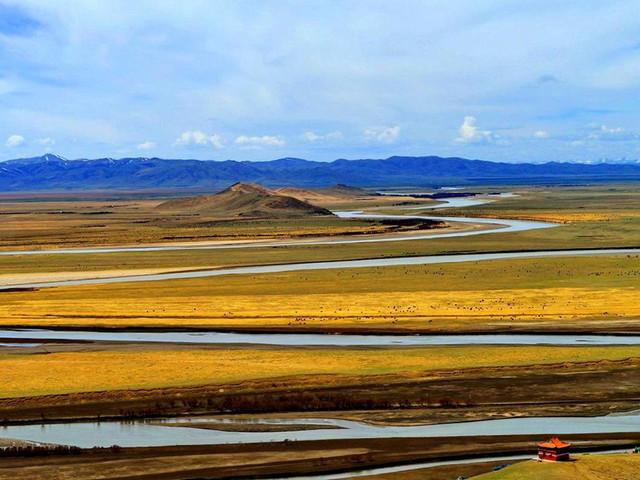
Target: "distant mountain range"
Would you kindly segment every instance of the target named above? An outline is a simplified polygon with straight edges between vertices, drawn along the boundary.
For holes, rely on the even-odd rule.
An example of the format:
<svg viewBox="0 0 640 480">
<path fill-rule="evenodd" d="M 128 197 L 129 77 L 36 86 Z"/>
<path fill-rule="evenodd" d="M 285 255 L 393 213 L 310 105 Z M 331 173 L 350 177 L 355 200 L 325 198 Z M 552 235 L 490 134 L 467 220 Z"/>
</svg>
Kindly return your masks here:
<svg viewBox="0 0 640 480">
<path fill-rule="evenodd" d="M 605 163 L 591 164 L 550 162 L 542 164 L 518 163 L 502 163 L 460 158 L 424 157 L 404 157 L 396 156 L 381 160 L 368 159 L 356 160 L 339 159 L 332 162 L 320 162 L 291 158 L 257 162 L 230 161 L 171 160 L 156 158 L 137 158 L 81 160 L 68 160 L 52 153 L 38 157 L 0 162 L 0 191 L 80 190 L 111 189 L 183 189 L 218 190 L 237 182 L 254 182 L 274 188 L 283 186 L 320 187 L 339 183 L 365 187 L 474 185 L 483 184 L 555 184 L 606 181 L 640 181 L 640 164 L 619 164 Z"/>
</svg>

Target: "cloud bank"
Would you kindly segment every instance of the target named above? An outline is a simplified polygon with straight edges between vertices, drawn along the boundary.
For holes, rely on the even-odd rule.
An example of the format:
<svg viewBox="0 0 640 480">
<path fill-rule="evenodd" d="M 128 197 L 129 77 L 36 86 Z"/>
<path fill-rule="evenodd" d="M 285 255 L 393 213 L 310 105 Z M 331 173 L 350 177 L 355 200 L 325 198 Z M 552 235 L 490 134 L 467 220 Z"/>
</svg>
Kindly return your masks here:
<svg viewBox="0 0 640 480">
<path fill-rule="evenodd" d="M 219 149 L 222 148 L 222 143 L 219 135 L 215 134 L 211 135 L 206 134 L 199 130 L 192 131 L 185 131 L 171 144 L 175 147 L 187 147 L 198 146 L 202 147 L 207 146 L 212 146 Z M 153 142 L 144 142 L 148 144 Z"/>
<path fill-rule="evenodd" d="M 23 0 L 0 6 L 0 98 L 3 106 L 0 133 L 5 140 L 0 159 L 38 154 L 55 147 L 56 152 L 68 158 L 138 155 L 151 149 L 156 156 L 202 158 L 263 160 L 266 153 L 323 160 L 401 155 L 463 155 L 494 160 L 525 161 L 639 157 L 640 117 L 632 106 L 640 103 L 639 44 L 640 19 L 637 0 L 569 0 L 562 2 L 420 2 L 295 2 L 282 9 L 281 1 L 267 0 L 256 3 L 153 0 L 94 2 L 63 2 Z M 15 134 L 27 140 L 8 141 Z M 55 144 L 34 140 L 52 138 Z"/>
</svg>

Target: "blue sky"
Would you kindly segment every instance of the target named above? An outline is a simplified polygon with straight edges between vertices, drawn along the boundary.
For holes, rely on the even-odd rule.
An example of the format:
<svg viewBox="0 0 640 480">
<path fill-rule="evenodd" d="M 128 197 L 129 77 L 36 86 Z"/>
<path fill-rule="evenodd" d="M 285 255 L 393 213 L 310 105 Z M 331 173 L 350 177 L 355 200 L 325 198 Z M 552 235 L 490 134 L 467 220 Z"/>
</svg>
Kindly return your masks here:
<svg viewBox="0 0 640 480">
<path fill-rule="evenodd" d="M 290 156 L 319 160 L 342 158 L 380 158 L 392 155 L 441 155 L 504 161 L 583 161 L 640 157 L 640 9 L 636 1 L 466 1 L 462 0 L 422 1 L 212 1 L 28 0 L 0 2 L 0 160 L 54 152 L 68 158 L 147 156 L 179 158 L 262 160 Z"/>
</svg>

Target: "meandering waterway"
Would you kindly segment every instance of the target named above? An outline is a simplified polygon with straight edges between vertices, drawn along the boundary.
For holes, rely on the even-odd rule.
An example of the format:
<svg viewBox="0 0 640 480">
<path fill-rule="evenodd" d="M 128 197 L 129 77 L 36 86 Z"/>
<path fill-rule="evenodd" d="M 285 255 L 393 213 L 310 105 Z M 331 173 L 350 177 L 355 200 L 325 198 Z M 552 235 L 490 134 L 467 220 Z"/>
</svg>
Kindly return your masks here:
<svg viewBox="0 0 640 480">
<path fill-rule="evenodd" d="M 640 430 L 640 414 L 598 417 L 567 417 L 513 418 L 472 422 L 414 426 L 382 426 L 328 418 L 231 420 L 216 418 L 182 418 L 159 421 L 112 421 L 19 425 L 0 427 L 0 437 L 34 442 L 73 445 L 84 447 L 119 445 L 124 447 L 248 443 L 290 440 L 318 440 L 370 438 L 451 437 L 487 435 L 516 435 L 579 434 L 633 432 Z M 346 346 L 483 345 L 640 345 L 640 336 L 584 335 L 392 335 L 253 334 L 208 332 L 110 332 L 21 329 L 0 331 L 1 345 L 16 346 L 18 340 L 24 346 L 37 346 L 39 341 L 73 340 L 121 342 L 158 342 L 208 344 L 240 344 Z M 175 272 L 159 274 L 7 285 L 2 288 L 37 288 L 122 282 L 139 282 L 245 274 L 256 274 L 328 269 L 423 265 L 508 259 L 626 254 L 639 255 L 640 249 L 631 248 L 446 255 L 318 262 Z M 255 248 L 303 245 L 319 245 L 420 240 L 523 231 L 558 226 L 550 223 L 488 218 L 380 215 L 357 212 L 335 212 L 344 218 L 410 218 L 486 224 L 494 228 L 458 232 L 385 236 L 368 238 L 258 243 L 234 243 L 219 245 L 166 245 L 160 246 L 18 251 L 0 252 L 0 255 L 29 255 L 136 252 L 193 249 Z M 214 423 L 224 421 L 290 424 L 322 424 L 337 428 L 283 432 L 243 432 L 210 430 L 192 427 L 199 422 Z M 406 207 L 413 210 L 467 207 L 488 201 L 491 197 L 467 198 L 443 199 L 443 204 Z M 349 478 L 353 473 L 325 478 Z M 162 422 L 178 423 L 180 426 L 163 426 Z"/>
<path fill-rule="evenodd" d="M 17 425 L 0 427 L 0 437 L 43 443 L 71 445 L 87 448 L 95 446 L 107 447 L 115 444 L 126 447 L 180 445 L 193 445 L 266 442 L 290 440 L 315 440 L 383 438 L 456 437 L 489 435 L 498 436 L 521 435 L 528 434 L 546 436 L 551 432 L 560 435 L 626 432 L 636 432 L 640 430 L 640 414 L 592 417 L 549 417 L 513 418 L 456 423 L 414 426 L 383 426 L 330 418 L 288 419 L 264 419 L 246 420 L 197 417 L 147 421 L 112 421 Z M 332 429 L 304 430 L 284 432 L 244 432 L 211 430 L 191 427 L 200 422 L 212 423 L 219 422 L 243 422 L 267 424 L 320 424 L 338 428 Z M 185 424 L 183 426 L 163 426 L 161 422 Z"/>
<path fill-rule="evenodd" d="M 41 288 L 65 286 L 133 282 L 143 282 L 178 279 L 210 277 L 228 275 L 264 274 L 311 270 L 423 265 L 508 259 L 574 256 L 587 255 L 640 254 L 640 248 L 627 248 L 625 249 L 597 249 L 488 253 L 440 255 L 353 260 L 313 262 L 186 271 L 141 275 L 118 275 L 95 278 L 82 278 L 66 280 L 11 284 L 0 286 L 0 291 L 18 288 Z M 123 247 L 114 248 L 0 252 L 0 255 L 24 255 L 53 253 L 64 254 L 134 252 L 193 249 L 250 248 L 296 245 L 321 245 L 353 243 L 391 242 L 478 235 L 489 233 L 496 233 L 496 229 L 490 229 L 427 235 L 389 236 L 370 238 L 360 238 L 351 240 L 339 239 L 320 241 L 298 241 L 285 243 L 253 244 L 203 245 L 197 246 L 173 245 L 150 247 Z M 371 214 L 359 212 L 336 212 L 341 216 L 347 218 L 381 218 L 404 219 L 409 218 L 477 223 L 496 225 L 499 233 L 504 233 L 556 227 L 558 224 L 517 220 L 477 218 L 467 217 L 438 217 Z M 423 209 L 431 208 L 474 205 L 488 201 L 487 197 L 474 198 L 448 199 L 445 206 L 419 206 Z"/>
<path fill-rule="evenodd" d="M 290 240 L 276 240 L 265 242 L 233 242 L 227 243 L 190 245 L 185 243 L 148 246 L 61 249 L 0 251 L 0 256 L 63 254 L 101 254 L 131 252 L 144 252 L 186 250 L 206 250 L 260 248 L 268 248 L 307 245 L 327 245 L 390 242 L 396 242 L 480 235 L 497 232 L 504 233 L 556 227 L 560 225 L 552 223 L 493 218 L 453 217 L 429 216 L 416 216 L 369 214 L 358 211 L 351 211 L 347 212 L 337 211 L 333 213 L 342 218 L 384 219 L 411 218 L 418 219 L 489 225 L 494 228 L 443 233 L 435 233 L 403 235 L 381 235 L 369 237 L 347 238 L 338 238 L 323 240 L 310 240 L 306 239 Z M 419 210 L 468 207 L 485 203 L 491 201 L 491 197 L 509 196 L 513 194 L 501 194 L 471 198 L 467 197 L 459 198 L 442 199 L 443 203 L 435 205 L 426 205 L 406 207 L 411 210 Z"/>
<path fill-rule="evenodd" d="M 87 331 L 36 329 L 0 329 L 0 346 L 31 347 L 40 345 L 37 341 L 85 341 L 100 342 L 198 344 L 301 346 L 339 346 L 343 347 L 364 346 L 446 346 L 469 345 L 550 345 L 554 346 L 599 345 L 640 345 L 640 335 L 601 335 L 507 334 L 443 335 L 378 335 L 302 333 L 232 333 L 209 331 Z"/>
<path fill-rule="evenodd" d="M 451 263 L 476 262 L 493 260 L 579 256 L 618 255 L 640 255 L 640 248 L 624 248 L 620 249 L 546 250 L 540 251 L 439 255 L 408 257 L 395 257 L 375 259 L 350 260 L 269 265 L 173 272 L 157 274 L 93 278 L 63 281 L 38 282 L 7 285 L 0 287 L 0 291 L 18 288 L 41 288 L 80 285 L 138 282 L 144 282 L 179 279 L 211 277 L 226 275 L 268 274 L 299 271 L 356 268 L 399 266 L 432 265 Z"/>
</svg>

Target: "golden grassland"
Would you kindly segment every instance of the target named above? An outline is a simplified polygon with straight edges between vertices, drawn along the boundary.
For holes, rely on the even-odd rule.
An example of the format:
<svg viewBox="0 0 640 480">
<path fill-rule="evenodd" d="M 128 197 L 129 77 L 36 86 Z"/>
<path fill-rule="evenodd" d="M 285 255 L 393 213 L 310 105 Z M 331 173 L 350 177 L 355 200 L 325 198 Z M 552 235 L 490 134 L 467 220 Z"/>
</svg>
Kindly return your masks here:
<svg viewBox="0 0 640 480">
<path fill-rule="evenodd" d="M 597 218 L 609 219 L 629 216 L 634 217 L 638 216 L 637 206 L 640 192 L 637 184 L 622 185 L 618 184 L 605 184 L 601 185 L 566 187 L 529 187 L 512 189 L 518 196 L 499 199 L 495 201 L 465 208 L 464 212 L 482 216 L 496 214 L 510 218 L 516 218 L 522 215 L 540 219 L 551 218 L 555 215 L 558 220 L 583 220 L 587 221 Z M 454 212 L 459 211 L 451 209 L 445 212 Z M 445 213 L 436 211 L 436 214 L 445 215 Z"/>
<path fill-rule="evenodd" d="M 243 348 L 218 350 L 212 349 L 164 349 L 137 351 L 104 351 L 37 354 L 0 354 L 3 383 L 0 396 L 6 398 L 79 392 L 221 384 L 280 377 L 293 377 L 301 375 L 316 375 L 319 385 L 327 375 L 356 375 L 361 376 L 465 369 L 470 368 L 557 364 L 569 362 L 590 362 L 602 360 L 617 360 L 640 357 L 640 346 L 580 347 L 496 346 L 472 346 L 468 347 L 444 347 L 377 349 L 333 348 L 313 349 L 305 348 L 295 349 L 281 348 L 265 349 Z"/>
<path fill-rule="evenodd" d="M 108 270 L 198 268 L 214 266 L 265 264 L 333 260 L 463 253 L 589 248 L 640 247 L 640 218 L 625 218 L 612 221 L 590 221 L 570 223 L 556 228 L 505 233 L 499 231 L 475 236 L 393 242 L 317 245 L 280 246 L 267 248 L 186 250 L 82 254 L 66 255 L 61 254 L 0 256 L 0 274 L 8 274 L 42 272 L 87 272 Z M 434 234 L 445 233 L 442 228 L 420 234 Z M 24 240 L 23 247 L 30 247 L 29 240 Z"/>
<path fill-rule="evenodd" d="M 523 212 L 512 216 L 512 218 L 557 223 L 567 223 L 600 221 L 598 222 L 617 220 L 621 218 L 636 218 L 640 217 L 640 212 L 628 212 L 613 214 L 615 213 L 575 213 L 549 212 L 537 213 L 533 215 L 527 213 Z M 503 217 L 500 215 L 493 215 L 494 218 L 506 218 L 510 215 Z"/>
<path fill-rule="evenodd" d="M 636 185 L 602 186 L 587 187 L 515 188 L 520 197 L 497 199 L 487 204 L 456 210 L 404 211 L 397 198 L 372 197 L 366 202 L 354 199 L 354 204 L 342 205 L 343 209 L 367 209 L 394 213 L 435 215 L 525 218 L 564 223 L 560 228 L 508 233 L 497 232 L 478 236 L 396 242 L 337 245 L 303 245 L 286 247 L 227 250 L 204 250 L 99 254 L 0 257 L 0 273 L 57 272 L 163 268 L 195 268 L 216 265 L 235 265 L 436 254 L 443 253 L 638 246 L 640 237 L 640 188 Z M 152 208 L 158 200 L 138 200 L 118 203 L 83 202 L 47 203 L 31 202 L 24 204 L 0 203 L 0 217 L 3 227 L 0 233 L 0 249 L 43 248 L 174 242 L 187 242 L 343 235 L 347 233 L 370 233 L 381 230 L 379 225 L 361 221 L 319 217 L 306 219 L 255 220 L 215 220 L 189 216 L 159 218 Z M 422 199 L 413 203 L 430 203 Z"/>
<path fill-rule="evenodd" d="M 99 201 L 92 200 L 40 201 L 0 201 L 0 218 L 2 225 L 0 236 L 0 249 L 45 248 L 129 244 L 229 240 L 359 234 L 382 232 L 389 230 L 376 222 L 332 217 L 286 218 L 272 219 L 219 217 L 203 214 L 175 214 L 159 211 L 154 208 L 164 200 L 150 199 Z M 397 202 L 398 198 L 366 197 L 356 201 L 358 206 L 377 205 L 389 205 Z M 346 209 L 352 205 L 345 201 L 332 206 Z M 422 200 L 422 203 L 434 203 L 429 200 Z"/>
<path fill-rule="evenodd" d="M 520 462 L 505 468 L 497 472 L 493 472 L 473 477 L 478 480 L 587 480 L 637 480 L 640 470 L 640 455 L 624 454 L 608 454 L 606 455 L 583 455 L 575 457 L 576 461 L 554 463 L 530 461 Z"/>
<path fill-rule="evenodd" d="M 448 330 L 480 330 L 488 326 L 503 329 L 526 325 L 543 330 L 548 327 L 570 329 L 578 325 L 629 327 L 640 318 L 640 256 L 613 255 L 609 256 L 500 260 L 437 265 L 307 271 L 257 275 L 238 275 L 165 281 L 60 287 L 33 291 L 0 292 L 0 325 L 143 326 L 276 327 L 296 329 L 312 328 L 340 328 Z"/>
</svg>

